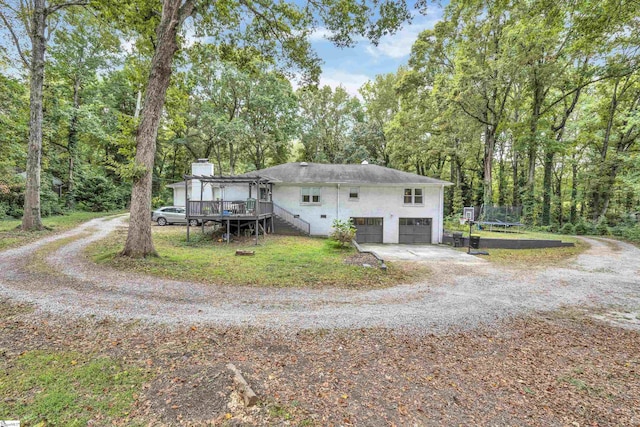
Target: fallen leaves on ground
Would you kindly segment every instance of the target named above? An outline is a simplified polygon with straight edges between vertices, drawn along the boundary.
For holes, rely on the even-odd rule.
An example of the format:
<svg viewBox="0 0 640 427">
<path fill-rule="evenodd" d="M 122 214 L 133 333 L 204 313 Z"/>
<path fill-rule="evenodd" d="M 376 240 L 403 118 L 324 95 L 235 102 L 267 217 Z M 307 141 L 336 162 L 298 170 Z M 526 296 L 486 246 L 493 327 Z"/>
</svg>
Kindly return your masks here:
<svg viewBox="0 0 640 427">
<path fill-rule="evenodd" d="M 524 317 L 477 329 L 434 335 L 424 331 L 393 331 L 378 329 L 284 332 L 251 328 L 215 328 L 204 325 L 173 328 L 135 323 L 127 324 L 109 320 L 79 320 L 35 313 L 6 300 L 0 304 L 0 348 L 8 365 L 25 350 L 38 349 L 74 351 L 126 360 L 151 373 L 153 378 L 138 391 L 128 422 L 137 421 L 157 425 L 255 425 L 287 423 L 297 425 L 636 425 L 640 422 L 640 342 L 637 331 L 618 328 L 593 319 L 579 311 L 564 311 Z M 233 395 L 232 376 L 224 364 L 234 362 L 260 398 L 258 407 L 245 409 Z"/>
</svg>

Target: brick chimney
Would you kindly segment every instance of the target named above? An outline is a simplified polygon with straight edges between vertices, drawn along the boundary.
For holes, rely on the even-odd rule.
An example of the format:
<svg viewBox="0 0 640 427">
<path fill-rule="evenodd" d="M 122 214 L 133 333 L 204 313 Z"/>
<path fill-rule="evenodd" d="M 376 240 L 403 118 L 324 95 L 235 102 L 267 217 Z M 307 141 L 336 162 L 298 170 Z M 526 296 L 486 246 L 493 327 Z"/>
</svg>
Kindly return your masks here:
<svg viewBox="0 0 640 427">
<path fill-rule="evenodd" d="M 213 187 L 209 184 L 205 184 L 203 189 L 201 180 L 195 179 L 192 180 L 190 200 L 200 200 L 201 194 L 201 187 L 202 189 L 202 200 L 213 200 Z M 197 176 L 214 176 L 214 165 L 207 160 L 209 159 L 197 159 L 197 161 L 192 164 L 192 175 Z"/>
</svg>

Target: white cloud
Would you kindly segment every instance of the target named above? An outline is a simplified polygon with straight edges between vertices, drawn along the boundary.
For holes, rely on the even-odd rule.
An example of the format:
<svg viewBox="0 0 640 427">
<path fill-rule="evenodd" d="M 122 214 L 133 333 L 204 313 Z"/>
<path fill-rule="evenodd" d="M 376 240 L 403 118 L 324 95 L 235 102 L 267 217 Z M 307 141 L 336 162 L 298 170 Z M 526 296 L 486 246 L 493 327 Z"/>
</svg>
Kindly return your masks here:
<svg viewBox="0 0 640 427">
<path fill-rule="evenodd" d="M 419 33 L 426 29 L 433 28 L 440 19 L 437 17 L 433 16 L 428 19 L 413 23 L 405 26 L 395 34 L 382 37 L 377 46 L 370 44 L 366 45 L 365 49 L 368 54 L 375 58 L 386 57 L 396 59 L 404 58 L 410 54 L 413 43 L 417 40 Z"/>
<path fill-rule="evenodd" d="M 358 74 L 338 69 L 326 68 L 323 72 L 320 78 L 320 86 L 329 86 L 335 89 L 337 87 L 342 86 L 347 92 L 353 96 L 361 97 L 358 90 L 363 84 L 370 80 L 370 77 L 364 74 Z"/>
<path fill-rule="evenodd" d="M 121 45 L 121 49 L 125 52 L 129 54 L 133 53 L 133 52 L 135 48 L 135 40 L 133 39 L 121 39 L 120 41 Z"/>
<path fill-rule="evenodd" d="M 335 34 L 330 30 L 325 27 L 318 27 L 311 32 L 306 38 L 311 42 L 325 42 L 330 43 L 332 42 L 328 39 Z M 358 42 L 366 41 L 367 39 L 359 35 L 351 35 L 353 41 Z"/>
<path fill-rule="evenodd" d="M 311 42 L 321 41 L 326 40 L 332 35 L 331 31 L 324 27 L 319 27 L 309 34 L 308 39 Z"/>
<path fill-rule="evenodd" d="M 196 36 L 195 28 L 192 22 L 187 21 L 183 27 L 183 32 L 182 36 L 184 37 L 184 47 L 188 48 L 192 46 L 197 42 L 205 40 L 203 37 Z"/>
</svg>

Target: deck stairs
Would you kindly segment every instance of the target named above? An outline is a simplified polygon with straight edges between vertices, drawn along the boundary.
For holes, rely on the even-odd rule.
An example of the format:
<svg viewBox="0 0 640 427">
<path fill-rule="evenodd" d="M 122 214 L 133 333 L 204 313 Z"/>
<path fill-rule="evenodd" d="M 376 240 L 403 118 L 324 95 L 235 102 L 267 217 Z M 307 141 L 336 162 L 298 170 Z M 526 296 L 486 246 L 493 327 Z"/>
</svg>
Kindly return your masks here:
<svg viewBox="0 0 640 427">
<path fill-rule="evenodd" d="M 310 224 L 307 222 L 301 219 L 296 215 L 274 204 L 273 206 L 274 210 L 273 222 L 274 228 L 274 234 L 283 235 L 290 235 L 305 236 L 310 235 Z"/>
</svg>

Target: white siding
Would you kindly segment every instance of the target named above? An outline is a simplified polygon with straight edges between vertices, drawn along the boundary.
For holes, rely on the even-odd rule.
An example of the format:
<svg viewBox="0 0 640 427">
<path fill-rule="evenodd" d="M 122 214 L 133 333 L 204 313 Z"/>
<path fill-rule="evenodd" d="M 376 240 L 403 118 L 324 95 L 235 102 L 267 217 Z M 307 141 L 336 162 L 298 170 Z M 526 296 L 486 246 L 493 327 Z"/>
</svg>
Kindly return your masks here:
<svg viewBox="0 0 640 427">
<path fill-rule="evenodd" d="M 201 183 L 200 180 L 195 179 L 191 181 L 191 189 L 190 200 L 202 200 L 207 201 L 214 200 L 214 191 L 210 183 Z M 214 175 L 214 165 L 207 162 L 205 163 L 192 163 L 192 175 L 209 176 Z"/>
<path fill-rule="evenodd" d="M 275 184 L 273 192 L 273 202 L 278 205 L 303 219 L 311 224 L 311 234 L 324 236 L 330 233 L 333 220 L 337 218 L 346 219 L 353 217 L 383 217 L 383 243 L 398 243 L 400 217 L 426 217 L 433 218 L 432 243 L 442 243 L 442 227 L 443 187 L 439 185 L 383 186 L 358 186 L 350 184 L 341 184 L 338 195 L 338 185 L 307 184 L 299 185 Z M 423 188 L 424 204 L 419 206 L 404 205 L 403 192 L 405 188 Z M 321 204 L 301 204 L 301 187 L 321 187 Z M 359 187 L 359 197 L 357 201 L 349 200 L 349 190 L 354 187 Z"/>
<path fill-rule="evenodd" d="M 185 190 L 184 186 L 182 186 L 177 188 L 173 187 L 173 205 L 175 206 L 179 206 L 183 207 L 186 206 L 185 191 Z"/>
<path fill-rule="evenodd" d="M 238 184 L 226 185 L 222 192 L 224 196 L 222 198 L 226 201 L 239 201 L 246 200 L 249 196 L 249 183 Z M 255 187 L 252 190 L 252 197 L 257 198 Z"/>
</svg>

